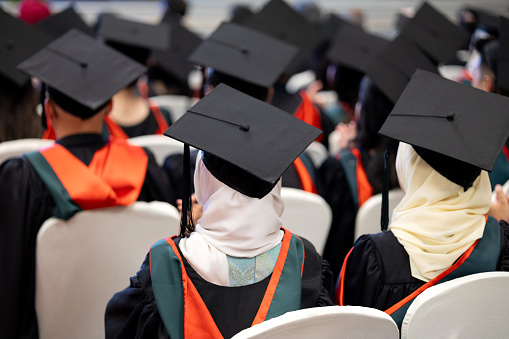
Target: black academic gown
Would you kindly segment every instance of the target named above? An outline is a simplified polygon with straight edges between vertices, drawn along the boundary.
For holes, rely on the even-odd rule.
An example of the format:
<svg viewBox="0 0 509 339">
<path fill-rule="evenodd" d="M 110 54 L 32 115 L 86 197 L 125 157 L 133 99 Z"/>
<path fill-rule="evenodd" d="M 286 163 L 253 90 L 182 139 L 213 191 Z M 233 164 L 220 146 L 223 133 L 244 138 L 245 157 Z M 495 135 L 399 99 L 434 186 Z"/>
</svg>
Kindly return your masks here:
<svg viewBox="0 0 509 339">
<path fill-rule="evenodd" d="M 2 192 L 0 198 L 0 338 L 38 338 L 38 329 L 34 305 L 35 291 L 35 250 L 37 233 L 45 220 L 51 217 L 55 203 L 49 191 L 39 177 L 30 163 L 25 157 L 11 159 L 0 166 L 0 185 Z M 157 164 L 152 154 L 147 152 L 149 158 L 145 180 L 138 201 L 160 200 L 176 205 L 176 198 L 168 180 L 163 171 Z M 85 164 L 90 164 L 95 153 L 106 144 L 99 134 L 84 134 L 66 137 L 57 141 Z"/>
<path fill-rule="evenodd" d="M 347 262 L 344 281 L 344 295 L 343 304 L 370 307 L 385 311 L 415 291 L 425 283 L 420 280 L 412 277 L 409 256 L 403 247 L 391 231 L 381 233 L 361 236 L 356 242 Z M 501 243 L 493 244 L 494 247 L 500 246 L 500 255 L 495 270 L 509 271 L 509 224 L 500 221 Z"/>
<path fill-rule="evenodd" d="M 145 135 L 151 135 L 156 134 L 159 127 L 158 123 L 151 108 L 150 112 L 144 120 L 138 124 L 131 126 L 125 126 L 119 125 L 128 137 L 132 138 Z M 169 127 L 172 124 L 169 112 L 161 108 L 159 108 L 165 119 Z"/>
<path fill-rule="evenodd" d="M 148 258 L 146 258 L 139 272 L 130 279 L 130 287 L 116 294 L 109 302 L 106 312 L 106 338 L 138 338 L 169 338 L 155 301 L 152 286 Z M 250 327 L 263 297 L 270 278 L 270 276 L 257 283 L 240 287 L 231 288 L 214 285 L 201 278 L 182 255 L 186 271 L 200 294 L 222 334 L 225 338 L 229 338 L 244 329 Z M 330 286 L 333 281 L 327 262 L 321 259 L 311 244 L 306 240 L 302 238 L 306 254 L 302 282 L 301 309 L 313 307 L 332 305 Z"/>
</svg>

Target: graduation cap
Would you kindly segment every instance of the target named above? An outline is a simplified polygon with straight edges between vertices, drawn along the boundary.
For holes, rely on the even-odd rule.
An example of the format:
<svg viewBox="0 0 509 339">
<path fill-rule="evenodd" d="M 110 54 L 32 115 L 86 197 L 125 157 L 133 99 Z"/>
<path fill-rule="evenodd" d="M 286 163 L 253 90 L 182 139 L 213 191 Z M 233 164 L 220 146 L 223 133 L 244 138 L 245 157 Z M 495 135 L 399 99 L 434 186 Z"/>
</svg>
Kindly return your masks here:
<svg viewBox="0 0 509 339">
<path fill-rule="evenodd" d="M 362 27 L 346 20 L 333 13 L 330 13 L 327 18 L 321 25 L 322 32 L 326 39 L 331 40 L 336 36 L 337 32 L 341 30 L 343 27 L 348 26 L 351 28 L 357 28 L 362 29 Z"/>
<path fill-rule="evenodd" d="M 412 145 L 418 154 L 432 167 L 443 176 L 466 189 L 470 187 L 482 170 L 491 171 L 509 135 L 509 98 L 479 90 L 419 69 L 415 74 L 379 132 L 383 135 Z"/>
<path fill-rule="evenodd" d="M 38 78 L 52 90 L 50 94 L 60 107 L 72 114 L 85 118 L 92 116 L 109 101 L 112 96 L 145 72 L 146 68 L 125 56 L 76 29 L 72 29 L 20 64 L 18 68 L 30 75 Z"/>
<path fill-rule="evenodd" d="M 181 227 L 181 235 L 193 229 L 189 189 L 190 182 L 189 155 L 189 145 L 204 151 L 202 159 L 207 168 L 215 178 L 239 192 L 253 198 L 262 198 L 272 190 L 284 172 L 314 139 L 321 134 L 320 130 L 266 103 L 234 89 L 224 84 L 220 84 L 215 89 L 187 111 L 184 115 L 165 131 L 165 135 L 184 143 L 184 194 Z"/>
<path fill-rule="evenodd" d="M 222 23 L 218 29 L 199 45 L 189 58 L 190 62 L 211 67 L 218 71 L 256 85 L 267 87 L 272 86 L 297 54 L 297 48 L 260 32 L 232 23 Z"/>
<path fill-rule="evenodd" d="M 169 27 L 165 22 L 158 25 L 153 25 L 125 19 L 119 18 L 111 14 L 102 16 L 98 33 L 98 35 L 104 38 L 108 43 L 111 42 L 135 47 L 144 48 L 150 50 L 167 50 L 169 47 Z"/>
<path fill-rule="evenodd" d="M 371 61 L 366 70 L 366 72 L 372 80 L 389 99 L 395 103 L 407 85 L 416 69 L 420 68 L 431 72 L 438 73 L 437 68 L 413 41 L 409 40 L 401 35 L 394 40 L 381 52 Z"/>
<path fill-rule="evenodd" d="M 54 38 L 57 38 L 64 34 L 71 29 L 75 28 L 91 36 L 95 35 L 94 34 L 92 28 L 86 24 L 83 20 L 75 11 L 72 6 L 61 12 L 44 19 L 35 24 L 36 27 L 42 30 Z"/>
<path fill-rule="evenodd" d="M 420 8 L 412 19 L 405 25 L 401 35 L 410 38 L 424 50 L 436 62 L 448 62 L 456 59 L 456 51 L 462 47 L 470 38 L 466 32 L 458 26 L 449 21 L 448 19 L 429 4 L 425 2 Z"/>
<path fill-rule="evenodd" d="M 476 28 L 481 30 L 495 37 L 498 37 L 500 32 L 499 28 L 499 17 L 497 14 L 477 8 L 475 9 L 471 9 L 476 17 Z"/>
<path fill-rule="evenodd" d="M 152 54 L 158 65 L 163 71 L 172 75 L 186 85 L 189 72 L 195 67 L 187 60 L 190 55 L 202 41 L 198 36 L 177 23 L 172 23 L 171 25 L 169 41 L 169 49 L 165 51 L 157 51 Z"/>
<path fill-rule="evenodd" d="M 281 0 L 271 0 L 258 12 L 245 19 L 242 23 L 244 26 L 252 28 L 286 42 L 299 48 L 299 53 L 292 63 L 287 67 L 286 72 L 290 75 L 302 71 L 302 67 L 310 56 L 315 47 L 319 45 L 323 39 L 322 33 L 320 27 L 309 22 L 300 14 L 291 8 L 288 4 Z"/>
<path fill-rule="evenodd" d="M 30 77 L 16 68 L 18 64 L 35 53 L 51 41 L 51 38 L 39 30 L 26 24 L 0 9 L 0 32 L 3 32 L 0 36 L 0 74 L 4 77 L 8 79 L 17 86 L 21 87 L 29 81 Z"/>
<path fill-rule="evenodd" d="M 509 94 L 509 19 L 504 17 L 500 17 L 500 34 L 499 41 L 498 64 L 498 75 L 497 84 L 500 89 Z"/>
<path fill-rule="evenodd" d="M 360 27 L 344 25 L 341 29 L 340 28 L 334 38 L 333 43 L 328 53 L 328 57 L 333 61 L 363 72 L 365 72 L 371 60 L 387 46 L 389 42 L 383 38 L 367 33 Z"/>
</svg>

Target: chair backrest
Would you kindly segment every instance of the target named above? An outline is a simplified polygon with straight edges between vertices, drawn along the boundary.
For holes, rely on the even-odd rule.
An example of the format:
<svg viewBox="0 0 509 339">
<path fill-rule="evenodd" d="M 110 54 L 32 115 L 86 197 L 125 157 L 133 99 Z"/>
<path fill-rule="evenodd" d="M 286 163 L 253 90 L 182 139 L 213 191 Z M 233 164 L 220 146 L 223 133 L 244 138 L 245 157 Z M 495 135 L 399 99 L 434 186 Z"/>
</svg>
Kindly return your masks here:
<svg viewBox="0 0 509 339">
<path fill-rule="evenodd" d="M 281 193 L 285 206 L 282 216 L 283 226 L 292 232 L 305 238 L 311 242 L 315 247 L 318 253 L 323 253 L 325 242 L 328 235 L 332 218 L 332 213 L 330 208 L 326 201 L 318 195 L 297 189 L 283 187 Z"/>
<path fill-rule="evenodd" d="M 48 146 L 55 142 L 52 140 L 46 140 L 34 138 L 28 138 L 24 139 L 21 139 L 9 141 L 5 141 L 0 144 L 0 165 L 9 158 L 18 157 L 25 153 L 35 151 Z"/>
<path fill-rule="evenodd" d="M 137 202 L 130 206 L 84 211 L 80 212 L 66 222 L 52 217 L 44 223 L 37 236 L 36 262 L 36 308 L 39 327 L 39 335 L 41 339 L 52 338 L 104 338 L 104 317 L 106 306 L 113 294 L 129 286 L 129 278 L 138 271 L 151 245 L 160 239 L 178 234 L 179 214 L 175 207 L 163 202 Z"/>
<path fill-rule="evenodd" d="M 371 234 L 381 232 L 380 224 L 381 214 L 382 194 L 377 194 L 368 199 L 359 209 L 356 218 L 354 239 L 355 239 L 364 234 Z M 404 192 L 399 189 L 389 190 L 389 216 L 391 216 L 394 209 L 404 196 Z"/>
<path fill-rule="evenodd" d="M 328 152 L 326 147 L 322 144 L 318 142 L 314 141 L 305 149 L 307 150 L 303 151 L 310 157 L 313 163 L 316 168 L 319 168 L 322 164 L 327 158 L 328 156 Z"/>
<path fill-rule="evenodd" d="M 368 338 L 373 339 L 382 338 L 386 339 L 399 338 L 399 332 L 396 324 L 389 315 L 379 310 L 365 307 L 355 306 L 331 306 L 327 307 L 319 307 L 289 312 L 281 316 L 271 319 L 240 332 L 231 339 L 280 338 L 298 339 L 303 338 L 318 338 L 322 339 L 335 338 Z"/>
<path fill-rule="evenodd" d="M 470 275 L 439 284 L 427 289 L 417 297 L 409 308 L 403 321 L 401 332 L 402 338 L 420 339 L 421 338 L 507 338 L 509 334 L 509 272 L 489 272 Z"/>
<path fill-rule="evenodd" d="M 162 95 L 160 96 L 154 96 L 149 98 L 149 100 L 153 101 L 159 105 L 160 107 L 165 109 L 169 111 L 173 123 L 180 118 L 187 110 L 189 108 L 193 105 L 193 98 L 181 95 Z"/>
<path fill-rule="evenodd" d="M 177 153 L 183 153 L 184 148 L 184 144 L 174 139 L 167 137 L 163 135 L 145 135 L 128 139 L 130 143 L 149 149 L 153 153 L 156 160 L 159 165 L 162 166 L 166 158 L 170 155 Z"/>
</svg>

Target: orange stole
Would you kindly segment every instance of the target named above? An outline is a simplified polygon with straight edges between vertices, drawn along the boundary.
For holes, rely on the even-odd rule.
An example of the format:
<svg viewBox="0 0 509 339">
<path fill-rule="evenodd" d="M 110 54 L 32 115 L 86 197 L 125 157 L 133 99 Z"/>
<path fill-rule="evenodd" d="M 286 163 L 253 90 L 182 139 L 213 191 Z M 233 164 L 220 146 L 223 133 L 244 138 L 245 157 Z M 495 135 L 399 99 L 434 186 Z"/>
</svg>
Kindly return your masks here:
<svg viewBox="0 0 509 339">
<path fill-rule="evenodd" d="M 124 205 L 129 205 L 136 201 L 141 191 L 144 181 L 147 168 L 148 158 L 145 152 L 142 148 L 130 145 L 123 141 L 112 139 L 106 146 L 96 152 L 88 167 L 61 145 L 56 144 L 40 152 L 49 164 L 74 202 L 84 210 Z"/>
<path fill-rule="evenodd" d="M 308 95 L 305 91 L 300 91 L 299 93 L 301 97 L 302 101 L 301 103 L 293 115 L 299 119 L 313 126 L 322 130 L 322 126 L 321 122 L 320 113 L 316 107 L 312 103 Z M 321 142 L 323 139 L 323 133 L 315 141 Z"/>
<path fill-rule="evenodd" d="M 302 188 L 304 191 L 317 194 L 317 191 L 312 179 L 307 169 L 304 164 L 300 158 L 297 158 L 293 163 L 298 174 L 301 184 Z"/>
<path fill-rule="evenodd" d="M 366 174 L 364 169 L 362 165 L 362 161 L 361 156 L 359 149 L 355 148 L 351 150 L 357 161 L 356 172 L 357 182 L 358 204 L 360 208 L 365 201 L 369 199 L 373 194 L 373 189 L 369 182 Z"/>
</svg>

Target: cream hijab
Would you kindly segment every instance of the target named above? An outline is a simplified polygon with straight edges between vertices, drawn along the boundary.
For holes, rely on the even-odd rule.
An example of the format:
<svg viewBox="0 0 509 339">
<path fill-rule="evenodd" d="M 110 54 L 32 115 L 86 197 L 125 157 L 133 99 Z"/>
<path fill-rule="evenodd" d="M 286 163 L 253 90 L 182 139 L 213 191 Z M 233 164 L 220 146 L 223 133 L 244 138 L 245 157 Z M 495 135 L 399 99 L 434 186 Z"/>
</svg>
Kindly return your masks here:
<svg viewBox="0 0 509 339">
<path fill-rule="evenodd" d="M 401 187 L 406 192 L 403 199 L 394 210 L 391 223 L 389 228 L 404 247 L 410 258 L 412 276 L 423 281 L 429 281 L 447 269 L 478 239 L 482 237 L 485 226 L 485 215 L 490 207 L 491 187 L 487 172 L 483 171 L 470 188 L 466 191 L 460 186 L 450 181 L 437 172 L 422 159 L 410 145 L 400 142 L 396 162 L 396 168 Z"/>
<path fill-rule="evenodd" d="M 282 240 L 284 232 L 280 230 L 282 226 L 281 216 L 285 207 L 280 195 L 281 187 L 281 181 L 262 199 L 252 198 L 242 194 L 219 181 L 210 173 L 202 161 L 200 152 L 196 161 L 196 169 L 194 179 L 197 202 L 203 206 L 203 215 L 198 221 L 195 231 L 191 233 L 190 237 L 182 239 L 179 244 L 180 251 L 201 277 L 212 283 L 223 286 L 229 286 L 229 277 L 227 256 L 250 258 L 264 253 L 279 244 Z"/>
</svg>

